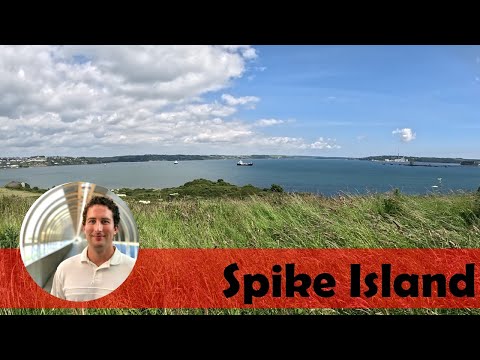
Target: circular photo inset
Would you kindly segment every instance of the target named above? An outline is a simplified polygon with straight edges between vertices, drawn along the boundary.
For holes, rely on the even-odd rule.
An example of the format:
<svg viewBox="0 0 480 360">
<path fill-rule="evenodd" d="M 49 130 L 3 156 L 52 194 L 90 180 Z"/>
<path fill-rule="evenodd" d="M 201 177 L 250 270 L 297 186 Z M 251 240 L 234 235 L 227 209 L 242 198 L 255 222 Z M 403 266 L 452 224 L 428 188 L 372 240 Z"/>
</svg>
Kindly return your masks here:
<svg viewBox="0 0 480 360">
<path fill-rule="evenodd" d="M 101 186 L 86 182 L 71 182 L 54 187 L 46 192 L 36 200 L 27 213 L 23 221 L 20 234 L 20 251 L 23 262 L 28 272 L 35 282 L 47 292 L 59 298 L 71 301 L 86 301 L 98 299 L 117 289 L 129 276 L 135 264 L 139 249 L 139 240 L 138 231 L 133 215 L 125 202 L 113 192 Z"/>
</svg>

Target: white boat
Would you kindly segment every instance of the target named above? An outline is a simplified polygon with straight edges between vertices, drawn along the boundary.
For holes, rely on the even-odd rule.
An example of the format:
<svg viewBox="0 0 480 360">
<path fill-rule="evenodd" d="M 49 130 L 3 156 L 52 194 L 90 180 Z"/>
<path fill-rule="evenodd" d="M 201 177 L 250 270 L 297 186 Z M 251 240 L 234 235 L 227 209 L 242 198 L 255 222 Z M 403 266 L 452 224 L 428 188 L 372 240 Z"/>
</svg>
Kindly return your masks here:
<svg viewBox="0 0 480 360">
<path fill-rule="evenodd" d="M 178 164 L 178 161 L 176 160 L 175 159 L 174 164 Z"/>
<path fill-rule="evenodd" d="M 253 166 L 253 163 L 251 162 L 244 162 L 241 160 L 240 159 L 237 163 L 237 166 Z"/>
</svg>

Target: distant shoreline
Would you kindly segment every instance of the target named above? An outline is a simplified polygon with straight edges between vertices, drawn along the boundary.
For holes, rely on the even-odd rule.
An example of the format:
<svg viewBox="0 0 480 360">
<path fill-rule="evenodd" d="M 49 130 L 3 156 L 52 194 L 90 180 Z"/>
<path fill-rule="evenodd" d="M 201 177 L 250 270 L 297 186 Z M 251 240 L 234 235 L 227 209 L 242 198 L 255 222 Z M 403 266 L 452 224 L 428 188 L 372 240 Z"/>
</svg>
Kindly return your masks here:
<svg viewBox="0 0 480 360">
<path fill-rule="evenodd" d="M 407 163 L 383 162 L 382 165 L 389 165 L 408 166 L 427 167 L 457 167 L 462 165 L 456 164 L 443 164 L 439 163 L 433 164 L 419 164 L 411 163 L 413 164 Z"/>
<path fill-rule="evenodd" d="M 456 164 L 468 166 L 475 166 L 480 164 L 480 160 L 476 159 L 450 158 L 422 157 L 411 156 L 406 158 L 406 161 L 399 162 L 394 159 L 402 159 L 397 155 L 387 155 L 363 157 L 337 157 L 315 156 L 287 155 L 182 155 L 178 154 L 174 155 L 162 155 L 146 154 L 144 155 L 127 155 L 107 157 L 77 157 L 59 156 L 5 157 L 0 158 L 0 169 L 38 167 L 53 166 L 76 165 L 99 164 L 126 162 L 170 161 L 209 160 L 241 160 L 243 159 L 251 161 L 262 159 L 293 159 L 344 160 L 362 160 L 388 162 L 396 164 L 415 166 L 429 166 L 420 163 Z"/>
</svg>

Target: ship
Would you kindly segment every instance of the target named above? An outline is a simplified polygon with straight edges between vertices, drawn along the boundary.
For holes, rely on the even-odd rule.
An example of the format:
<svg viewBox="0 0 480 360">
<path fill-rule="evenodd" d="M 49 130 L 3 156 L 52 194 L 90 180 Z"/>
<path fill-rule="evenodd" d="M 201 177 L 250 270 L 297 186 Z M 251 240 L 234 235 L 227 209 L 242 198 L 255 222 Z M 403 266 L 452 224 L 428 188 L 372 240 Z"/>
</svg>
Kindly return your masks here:
<svg viewBox="0 0 480 360">
<path fill-rule="evenodd" d="M 237 163 L 237 166 L 253 166 L 253 162 L 244 162 L 241 160 L 240 159 Z"/>
<path fill-rule="evenodd" d="M 176 160 L 175 159 L 174 164 L 178 164 L 178 161 Z"/>
</svg>

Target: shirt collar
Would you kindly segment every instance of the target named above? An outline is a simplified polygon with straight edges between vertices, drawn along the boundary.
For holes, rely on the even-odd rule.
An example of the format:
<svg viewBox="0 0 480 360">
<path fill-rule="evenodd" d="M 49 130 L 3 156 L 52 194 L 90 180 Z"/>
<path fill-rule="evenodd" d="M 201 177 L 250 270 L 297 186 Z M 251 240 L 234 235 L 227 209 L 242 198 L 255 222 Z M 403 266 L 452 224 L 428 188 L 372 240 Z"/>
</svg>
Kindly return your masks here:
<svg viewBox="0 0 480 360">
<path fill-rule="evenodd" d="M 114 253 L 112 256 L 106 263 L 110 263 L 110 265 L 117 265 L 121 263 L 121 253 L 115 246 Z M 88 247 L 89 246 L 85 247 L 81 254 L 81 262 L 88 262 L 90 261 L 87 255 L 87 251 Z"/>
</svg>

